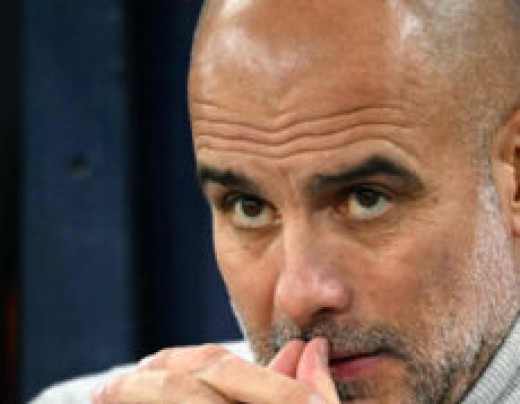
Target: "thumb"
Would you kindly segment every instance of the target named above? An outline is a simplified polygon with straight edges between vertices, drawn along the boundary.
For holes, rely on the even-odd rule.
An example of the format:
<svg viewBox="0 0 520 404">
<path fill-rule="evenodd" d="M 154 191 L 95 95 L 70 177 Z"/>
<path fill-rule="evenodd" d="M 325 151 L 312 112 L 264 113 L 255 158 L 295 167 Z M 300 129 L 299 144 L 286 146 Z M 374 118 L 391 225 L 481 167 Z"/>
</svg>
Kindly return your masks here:
<svg viewBox="0 0 520 404">
<path fill-rule="evenodd" d="M 306 346 L 301 356 L 296 373 L 296 378 L 312 388 L 324 399 L 329 403 L 340 403 L 339 399 L 328 365 L 329 348 L 328 343 L 325 338 L 313 338 Z"/>
</svg>

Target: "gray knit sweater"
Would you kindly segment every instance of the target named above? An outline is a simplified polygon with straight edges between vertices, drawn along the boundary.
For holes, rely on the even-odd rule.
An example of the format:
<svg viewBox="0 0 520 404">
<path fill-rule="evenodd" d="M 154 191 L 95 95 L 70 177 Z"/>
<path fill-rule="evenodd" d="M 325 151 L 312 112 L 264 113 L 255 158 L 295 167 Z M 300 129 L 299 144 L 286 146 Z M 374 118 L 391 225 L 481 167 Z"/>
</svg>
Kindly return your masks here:
<svg viewBox="0 0 520 404">
<path fill-rule="evenodd" d="M 461 404 L 520 404 L 520 320 L 517 321 L 501 347 L 481 377 L 465 398 Z M 91 376 L 80 378 L 53 386 L 34 399 L 30 404 L 90 404 L 91 393 L 99 386 L 118 375 L 133 369 L 133 365 L 116 368 L 106 372 Z M 251 354 L 245 342 L 224 344 L 229 349 L 236 354 L 251 361 Z"/>
<path fill-rule="evenodd" d="M 503 344 L 476 384 L 469 392 L 461 404 L 520 404 L 520 319 L 517 320 Z"/>
</svg>

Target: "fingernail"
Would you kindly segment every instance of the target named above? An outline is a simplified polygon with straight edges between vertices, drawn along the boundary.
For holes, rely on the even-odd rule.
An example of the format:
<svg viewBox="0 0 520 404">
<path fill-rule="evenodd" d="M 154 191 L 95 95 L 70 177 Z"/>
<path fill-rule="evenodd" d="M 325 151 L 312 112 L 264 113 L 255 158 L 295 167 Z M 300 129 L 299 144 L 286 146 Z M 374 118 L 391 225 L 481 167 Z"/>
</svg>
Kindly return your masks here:
<svg viewBox="0 0 520 404">
<path fill-rule="evenodd" d="M 326 339 L 322 339 L 322 341 L 318 347 L 318 351 L 319 359 L 324 366 L 328 366 L 329 358 L 328 359 L 329 353 L 329 347 L 328 342 Z"/>
<path fill-rule="evenodd" d="M 325 402 L 321 397 L 316 395 L 312 395 L 309 399 L 308 404 L 325 404 Z"/>
</svg>

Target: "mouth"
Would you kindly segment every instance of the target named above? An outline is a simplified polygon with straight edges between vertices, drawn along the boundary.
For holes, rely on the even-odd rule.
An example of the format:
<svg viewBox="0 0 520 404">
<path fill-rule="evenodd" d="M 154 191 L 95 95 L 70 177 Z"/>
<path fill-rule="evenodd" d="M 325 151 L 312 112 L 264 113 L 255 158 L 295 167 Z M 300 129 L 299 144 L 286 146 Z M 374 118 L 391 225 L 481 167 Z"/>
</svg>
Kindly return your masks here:
<svg viewBox="0 0 520 404">
<path fill-rule="evenodd" d="M 386 352 L 382 351 L 375 351 L 373 352 L 368 352 L 349 354 L 336 354 L 332 355 L 329 361 L 329 366 L 331 374 L 334 380 L 339 381 L 345 381 L 372 376 L 386 360 L 390 359 L 390 355 Z"/>
</svg>

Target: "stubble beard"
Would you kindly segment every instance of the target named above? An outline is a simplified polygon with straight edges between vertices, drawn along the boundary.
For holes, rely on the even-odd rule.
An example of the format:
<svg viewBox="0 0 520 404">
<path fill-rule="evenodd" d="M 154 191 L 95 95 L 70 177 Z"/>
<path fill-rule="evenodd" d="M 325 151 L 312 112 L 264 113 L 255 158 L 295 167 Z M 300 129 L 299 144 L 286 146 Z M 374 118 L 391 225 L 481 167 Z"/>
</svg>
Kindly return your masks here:
<svg viewBox="0 0 520 404">
<path fill-rule="evenodd" d="M 383 403 L 419 404 L 450 403 L 459 401 L 485 364 L 500 343 L 517 314 L 519 281 L 514 269 L 511 240 L 506 231 L 499 209 L 498 197 L 493 184 L 482 185 L 479 193 L 480 205 L 476 219 L 475 246 L 466 259 L 471 277 L 462 279 L 457 287 L 469 291 L 446 301 L 431 301 L 432 311 L 438 314 L 437 326 L 431 330 L 427 342 L 416 337 L 425 332 L 410 333 L 385 324 L 340 326 L 331 318 L 321 317 L 304 330 L 287 319 L 279 321 L 268 335 L 259 335 L 252 332 L 235 311 L 244 334 L 249 340 L 257 361 L 265 366 L 288 341 L 295 339 L 309 340 L 318 336 L 327 338 L 332 350 L 339 352 L 382 352 L 403 363 L 405 377 L 399 381 L 358 380 L 346 382 L 336 382 L 338 395 L 342 402 L 348 402 L 355 399 L 374 398 Z M 466 296 L 473 296 L 470 302 Z"/>
<path fill-rule="evenodd" d="M 452 373 L 450 368 L 438 368 L 439 364 L 433 363 L 429 360 L 428 353 L 422 350 L 414 340 L 401 331 L 388 325 L 354 326 L 340 326 L 330 319 L 324 318 L 315 322 L 313 326 L 307 331 L 303 331 L 288 320 L 278 324 L 273 330 L 272 336 L 268 339 L 249 338 L 259 363 L 266 365 L 279 350 L 289 341 L 296 338 L 307 341 L 315 337 L 324 337 L 328 340 L 331 351 L 340 352 L 375 352 L 385 354 L 405 364 L 405 374 L 404 387 L 398 391 L 399 400 L 395 401 L 395 391 L 392 391 L 390 382 L 383 384 L 375 380 L 335 381 L 338 395 L 342 402 L 348 402 L 355 399 L 378 398 L 380 403 L 387 402 L 409 404 L 434 403 L 433 397 L 443 395 L 446 388 L 444 381 L 451 378 Z M 443 375 L 440 377 L 432 377 L 435 375 Z"/>
</svg>

